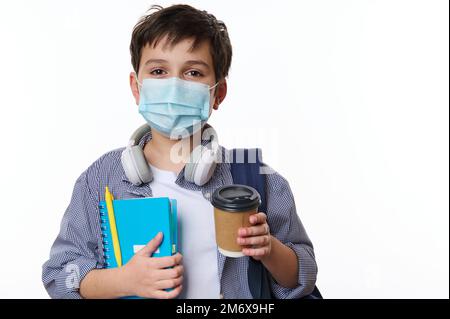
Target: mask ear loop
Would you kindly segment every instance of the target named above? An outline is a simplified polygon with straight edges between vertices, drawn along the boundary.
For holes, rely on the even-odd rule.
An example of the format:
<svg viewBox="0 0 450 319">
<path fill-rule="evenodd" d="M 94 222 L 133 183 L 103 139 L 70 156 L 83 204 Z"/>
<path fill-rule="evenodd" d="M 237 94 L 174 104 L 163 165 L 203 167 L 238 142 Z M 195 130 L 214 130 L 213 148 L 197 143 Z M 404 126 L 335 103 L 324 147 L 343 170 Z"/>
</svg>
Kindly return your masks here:
<svg viewBox="0 0 450 319">
<path fill-rule="evenodd" d="M 220 82 L 216 82 L 216 84 L 215 84 L 211 87 L 209 87 L 209 91 L 210 90 L 216 87 L 219 83 Z"/>
<path fill-rule="evenodd" d="M 220 82 L 215 82 L 217 83 L 208 89 L 211 90 L 215 88 L 219 83 Z M 220 99 L 219 102 L 217 105 L 217 107 L 220 103 Z"/>
<path fill-rule="evenodd" d="M 142 83 L 140 81 L 139 83 L 138 77 L 136 72 L 134 72 L 135 74 L 135 79 L 138 85 L 138 91 L 140 94 L 140 88 L 142 87 Z"/>
</svg>

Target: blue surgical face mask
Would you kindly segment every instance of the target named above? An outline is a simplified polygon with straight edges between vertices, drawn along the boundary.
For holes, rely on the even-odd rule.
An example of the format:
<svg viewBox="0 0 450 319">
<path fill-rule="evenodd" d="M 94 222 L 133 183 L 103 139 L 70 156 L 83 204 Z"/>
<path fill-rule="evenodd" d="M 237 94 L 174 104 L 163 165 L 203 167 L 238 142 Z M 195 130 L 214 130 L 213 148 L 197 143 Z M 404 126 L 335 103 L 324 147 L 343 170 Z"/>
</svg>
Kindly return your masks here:
<svg viewBox="0 0 450 319">
<path fill-rule="evenodd" d="M 209 117 L 210 105 L 210 92 L 218 83 L 211 87 L 205 84 L 196 82 L 183 80 L 176 77 L 157 79 L 148 78 L 143 80 L 143 84 L 137 83 L 141 86 L 140 93 L 139 112 L 145 119 L 151 128 L 156 130 L 166 136 L 174 139 L 183 138 L 192 135 L 205 124 Z"/>
</svg>

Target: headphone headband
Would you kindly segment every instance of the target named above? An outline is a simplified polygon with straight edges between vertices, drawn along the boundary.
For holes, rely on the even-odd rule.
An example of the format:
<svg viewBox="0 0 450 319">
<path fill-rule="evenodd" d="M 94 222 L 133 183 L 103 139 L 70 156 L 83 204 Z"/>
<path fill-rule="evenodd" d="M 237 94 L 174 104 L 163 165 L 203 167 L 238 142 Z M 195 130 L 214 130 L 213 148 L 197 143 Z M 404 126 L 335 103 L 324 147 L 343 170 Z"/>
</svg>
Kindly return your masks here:
<svg viewBox="0 0 450 319">
<path fill-rule="evenodd" d="M 133 133 L 129 141 L 128 147 L 129 145 L 129 147 L 137 145 L 144 135 L 151 131 L 149 124 L 143 124 Z"/>
</svg>

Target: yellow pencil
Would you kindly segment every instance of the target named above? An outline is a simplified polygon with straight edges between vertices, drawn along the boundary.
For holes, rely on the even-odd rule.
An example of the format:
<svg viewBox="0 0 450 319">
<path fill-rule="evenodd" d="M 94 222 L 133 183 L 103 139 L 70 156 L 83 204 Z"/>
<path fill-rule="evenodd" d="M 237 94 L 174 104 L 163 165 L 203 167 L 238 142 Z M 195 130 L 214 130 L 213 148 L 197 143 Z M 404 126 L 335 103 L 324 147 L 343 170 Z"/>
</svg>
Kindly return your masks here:
<svg viewBox="0 0 450 319">
<path fill-rule="evenodd" d="M 122 266 L 122 259 L 120 247 L 117 230 L 114 213 L 112 199 L 113 201 L 113 196 L 109 191 L 108 187 L 106 185 L 105 190 L 105 199 L 108 213 L 108 217 L 110 225 L 113 245 L 114 253 L 117 265 L 120 267 Z"/>
</svg>

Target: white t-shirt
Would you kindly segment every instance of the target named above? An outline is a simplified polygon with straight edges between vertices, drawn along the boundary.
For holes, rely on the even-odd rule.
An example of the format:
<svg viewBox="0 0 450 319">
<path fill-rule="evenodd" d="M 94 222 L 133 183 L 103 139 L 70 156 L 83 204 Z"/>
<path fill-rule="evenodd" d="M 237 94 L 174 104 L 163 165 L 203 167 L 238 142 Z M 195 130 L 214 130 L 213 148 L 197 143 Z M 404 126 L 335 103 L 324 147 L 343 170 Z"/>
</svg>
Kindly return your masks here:
<svg viewBox="0 0 450 319">
<path fill-rule="evenodd" d="M 150 184 L 154 197 L 168 197 L 177 200 L 178 228 L 178 239 L 180 248 L 180 252 L 183 256 L 184 276 L 183 289 L 178 298 L 189 299 L 196 299 L 200 298 L 211 299 L 219 298 L 220 294 L 220 284 L 218 272 L 217 257 L 217 247 L 215 237 L 213 207 L 209 201 L 204 198 L 201 191 L 195 191 L 182 188 L 175 183 L 178 173 L 162 170 L 150 165 L 153 175 L 153 180 Z"/>
</svg>

